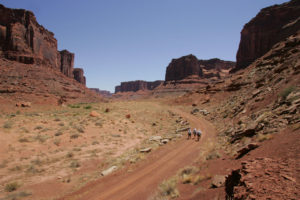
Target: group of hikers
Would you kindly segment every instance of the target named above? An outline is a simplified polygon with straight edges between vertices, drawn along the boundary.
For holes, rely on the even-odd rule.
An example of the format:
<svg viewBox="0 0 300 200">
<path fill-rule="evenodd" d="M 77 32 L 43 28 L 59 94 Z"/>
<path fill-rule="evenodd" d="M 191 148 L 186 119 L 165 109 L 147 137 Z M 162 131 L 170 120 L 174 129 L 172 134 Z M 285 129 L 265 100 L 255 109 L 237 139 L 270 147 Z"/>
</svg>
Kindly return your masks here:
<svg viewBox="0 0 300 200">
<path fill-rule="evenodd" d="M 197 142 L 198 141 L 199 141 L 202 134 L 201 130 L 199 129 L 198 131 L 195 127 L 193 131 L 193 137 L 194 135 L 193 139 L 195 139 L 197 135 Z M 189 128 L 188 131 L 188 138 L 186 139 L 191 139 L 192 133 L 191 128 Z"/>
</svg>

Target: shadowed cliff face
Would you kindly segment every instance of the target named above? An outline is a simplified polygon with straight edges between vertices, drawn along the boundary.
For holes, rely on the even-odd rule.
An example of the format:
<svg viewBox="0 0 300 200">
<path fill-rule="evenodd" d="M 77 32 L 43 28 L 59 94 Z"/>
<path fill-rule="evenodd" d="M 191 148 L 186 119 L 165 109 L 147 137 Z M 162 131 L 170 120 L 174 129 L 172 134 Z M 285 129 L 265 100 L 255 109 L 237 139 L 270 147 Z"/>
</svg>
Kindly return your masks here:
<svg viewBox="0 0 300 200">
<path fill-rule="evenodd" d="M 23 9 L 13 9 L 7 8 L 0 4 L 0 57 L 26 64 L 33 64 L 54 69 L 60 71 L 68 77 L 73 78 L 74 54 L 66 50 L 58 51 L 57 48 L 57 41 L 54 36 L 54 34 L 43 27 L 44 26 L 39 25 L 33 13 Z M 75 72 L 77 75 L 76 80 L 85 85 L 83 78 L 83 70 L 82 75 Z"/>
<path fill-rule="evenodd" d="M 202 77 L 203 74 L 202 69 L 198 60 L 194 55 L 186 55 L 188 56 L 184 56 L 178 59 L 173 59 L 167 68 L 166 72 L 165 81 L 180 80 L 192 75 L 196 75 L 200 77 Z"/>
<path fill-rule="evenodd" d="M 239 47 L 237 54 L 237 65 L 233 72 L 246 67 L 258 58 L 262 56 L 270 50 L 274 44 L 275 44 L 296 33 L 300 28 L 300 1 L 296 0 L 289 1 L 290 2 L 265 8 L 260 11 L 255 18 L 245 25 L 241 33 L 241 39 Z"/>
<path fill-rule="evenodd" d="M 83 69 L 81 68 L 75 68 L 73 71 L 74 79 L 80 83 L 84 85 L 86 85 L 86 79 L 84 75 Z"/>
</svg>

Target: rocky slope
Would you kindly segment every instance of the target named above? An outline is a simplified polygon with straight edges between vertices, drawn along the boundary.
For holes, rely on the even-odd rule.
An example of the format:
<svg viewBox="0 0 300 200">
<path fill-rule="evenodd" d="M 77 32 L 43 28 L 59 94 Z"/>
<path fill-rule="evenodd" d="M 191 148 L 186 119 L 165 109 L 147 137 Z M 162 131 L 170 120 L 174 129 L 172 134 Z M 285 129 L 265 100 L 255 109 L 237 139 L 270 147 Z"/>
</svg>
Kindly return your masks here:
<svg viewBox="0 0 300 200">
<path fill-rule="evenodd" d="M 74 54 L 66 50 L 58 51 L 57 48 L 57 41 L 54 36 L 54 34 L 43 27 L 44 26 L 39 25 L 34 15 L 31 11 L 20 9 L 13 9 L 7 8 L 0 4 L 0 57 L 26 64 L 33 64 L 58 70 L 68 77 L 73 78 Z M 75 77 L 80 83 L 85 84 L 84 80 L 78 77 Z M 76 75 L 78 70 L 75 70 Z"/>
<path fill-rule="evenodd" d="M 78 83 L 75 79 L 66 76 L 59 71 L 38 65 L 32 64 L 25 64 L 0 58 L 1 67 L 0 68 L 0 102 L 12 104 L 25 101 L 40 104 L 49 104 L 60 105 L 66 103 L 89 102 L 95 102 L 101 100 L 100 96 L 87 88 L 82 84 Z"/>
<path fill-rule="evenodd" d="M 136 92 L 140 90 L 152 90 L 154 89 L 163 83 L 163 81 L 156 81 L 150 82 L 139 80 L 136 81 L 122 82 L 121 81 L 121 85 L 115 87 L 115 93 L 122 92 Z"/>
<path fill-rule="evenodd" d="M 241 32 L 241 38 L 239 47 L 236 58 L 237 58 L 237 63 L 236 68 L 232 71 L 236 71 L 246 67 L 258 58 L 262 56 L 270 50 L 272 46 L 290 36 L 300 29 L 300 1 L 296 0 L 291 1 L 280 5 L 276 5 L 262 9 L 250 22 L 246 24 Z"/>
<path fill-rule="evenodd" d="M 226 199 L 295 199 L 299 198 L 299 192 L 300 185 L 296 181 L 299 177 L 297 174 L 297 163 L 300 161 L 295 152 L 299 151 L 299 145 L 295 142 L 299 140 L 300 106 L 300 30 L 291 36 L 275 45 L 263 56 L 252 63 L 249 67 L 234 74 L 222 83 L 211 85 L 194 93 L 187 94 L 175 100 L 176 103 L 188 102 L 197 106 L 193 108 L 192 113 L 206 118 L 215 124 L 218 129 L 220 143 L 225 154 L 229 156 L 233 163 L 240 161 L 241 167 L 231 166 L 234 170 L 228 174 L 226 181 Z M 264 146 L 271 138 L 279 137 L 278 134 L 282 137 L 287 137 L 293 135 L 294 138 L 288 143 L 277 145 L 278 138 L 274 144 L 270 142 L 270 145 L 276 146 L 280 146 L 280 152 L 285 152 L 278 155 L 279 149 L 274 149 Z"/>
</svg>

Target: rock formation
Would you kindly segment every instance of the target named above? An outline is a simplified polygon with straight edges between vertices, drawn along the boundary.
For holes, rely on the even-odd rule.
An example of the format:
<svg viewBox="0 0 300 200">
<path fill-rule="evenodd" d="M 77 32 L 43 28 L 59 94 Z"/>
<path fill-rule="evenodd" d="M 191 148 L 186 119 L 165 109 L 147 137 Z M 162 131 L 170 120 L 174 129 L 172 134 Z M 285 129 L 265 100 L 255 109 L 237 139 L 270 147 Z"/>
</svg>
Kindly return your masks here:
<svg viewBox="0 0 300 200">
<path fill-rule="evenodd" d="M 98 94 L 99 94 L 105 97 L 111 97 L 112 95 L 110 91 L 102 90 L 101 90 L 98 88 L 88 88 L 91 90 L 97 93 Z"/>
<path fill-rule="evenodd" d="M 61 62 L 60 71 L 65 75 L 72 78 L 73 76 L 74 78 L 73 73 L 77 73 L 78 71 L 77 69 L 77 72 L 73 72 L 74 62 L 74 54 L 66 50 L 61 50 L 63 51 L 59 51 L 60 55 Z M 76 79 L 75 79 L 75 80 L 79 81 Z M 83 72 L 82 73 L 83 75 Z"/>
<path fill-rule="evenodd" d="M 165 81 L 177 81 L 189 78 L 195 79 L 207 78 L 207 79 L 211 78 L 215 78 L 220 79 L 223 74 L 227 74 L 228 70 L 232 69 L 235 65 L 235 62 L 228 61 L 224 61 L 216 58 L 208 60 L 199 60 L 193 55 L 188 55 L 177 59 L 173 59 L 167 68 Z"/>
<path fill-rule="evenodd" d="M 300 28 L 300 1 L 296 0 L 291 1 L 280 5 L 276 5 L 262 9 L 250 22 L 245 25 L 241 33 L 241 39 L 236 57 L 237 61 L 237 65 L 232 72 L 234 72 L 238 70 L 246 67 L 258 58 L 262 56 L 270 50 L 273 45 L 296 33 Z"/>
<path fill-rule="evenodd" d="M 0 4 L 0 57 L 26 64 L 34 64 L 55 69 L 60 71 L 68 77 L 73 78 L 74 74 L 80 74 L 74 79 L 85 85 L 84 77 L 76 69 L 73 73 L 74 61 L 74 54 L 66 50 L 58 51 L 57 48 L 57 41 L 54 36 L 54 34 L 43 27 L 44 26 L 39 25 L 33 13 L 23 9 L 13 9 L 7 8 Z"/>
<path fill-rule="evenodd" d="M 178 59 L 173 59 L 167 68 L 166 72 L 165 81 L 167 81 L 180 80 L 192 75 L 196 75 L 197 76 L 202 77 L 203 74 L 202 69 L 198 60 L 194 55 L 186 55 L 188 56 L 184 56 Z"/>
<path fill-rule="evenodd" d="M 219 71 L 224 70 L 229 70 L 235 67 L 236 63 L 231 61 L 226 61 L 216 58 L 212 58 L 214 59 L 204 60 L 199 60 L 200 65 L 202 65 L 204 70 L 215 70 Z"/>
<path fill-rule="evenodd" d="M 121 81 L 121 85 L 115 87 L 115 93 L 122 92 L 136 92 L 140 90 L 152 90 L 164 82 L 162 81 L 156 81 L 150 82 L 139 80 L 136 81 L 122 82 Z"/>
<path fill-rule="evenodd" d="M 84 75 L 84 72 L 82 68 L 74 68 L 73 71 L 73 75 L 75 80 L 84 85 L 86 85 L 86 79 Z"/>
</svg>

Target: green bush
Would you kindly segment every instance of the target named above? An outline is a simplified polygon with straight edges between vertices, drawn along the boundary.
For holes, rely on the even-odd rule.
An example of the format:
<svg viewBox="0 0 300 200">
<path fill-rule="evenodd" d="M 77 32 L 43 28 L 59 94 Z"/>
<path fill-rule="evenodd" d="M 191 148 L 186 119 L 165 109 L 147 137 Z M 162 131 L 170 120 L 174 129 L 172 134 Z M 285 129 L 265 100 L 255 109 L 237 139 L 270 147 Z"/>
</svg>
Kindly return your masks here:
<svg viewBox="0 0 300 200">
<path fill-rule="evenodd" d="M 296 87 L 294 86 L 290 86 L 282 90 L 279 94 L 280 97 L 284 99 L 286 99 L 288 95 L 296 89 Z"/>
<path fill-rule="evenodd" d="M 8 192 L 12 192 L 18 189 L 19 185 L 17 182 L 11 182 L 13 183 L 9 183 L 5 185 L 5 191 Z"/>
<path fill-rule="evenodd" d="M 93 107 L 90 105 L 86 106 L 85 105 L 84 109 L 91 109 Z"/>
</svg>

